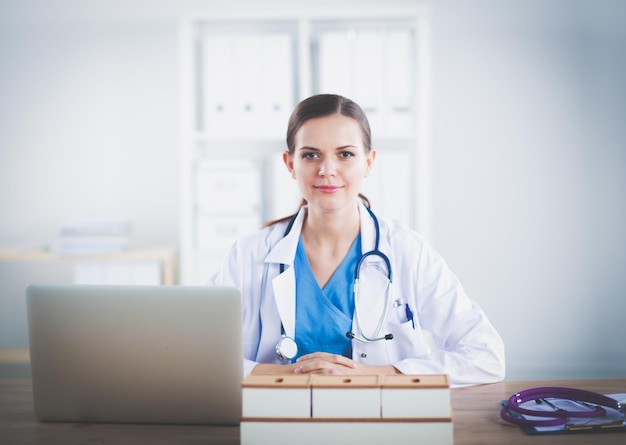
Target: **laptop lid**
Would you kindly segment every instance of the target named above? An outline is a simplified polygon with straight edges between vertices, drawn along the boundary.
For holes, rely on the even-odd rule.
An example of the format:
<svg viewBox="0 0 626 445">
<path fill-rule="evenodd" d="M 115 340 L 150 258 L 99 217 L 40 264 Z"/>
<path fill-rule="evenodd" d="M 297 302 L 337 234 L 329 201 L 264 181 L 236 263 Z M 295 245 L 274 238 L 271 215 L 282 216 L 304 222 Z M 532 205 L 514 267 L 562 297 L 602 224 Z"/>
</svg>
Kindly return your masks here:
<svg viewBox="0 0 626 445">
<path fill-rule="evenodd" d="M 230 287 L 81 285 L 58 286 L 29 285 L 26 291 L 34 407 L 37 419 L 48 421 L 199 424 L 239 424 L 241 416 L 241 387 L 243 371 L 240 292 Z"/>
</svg>

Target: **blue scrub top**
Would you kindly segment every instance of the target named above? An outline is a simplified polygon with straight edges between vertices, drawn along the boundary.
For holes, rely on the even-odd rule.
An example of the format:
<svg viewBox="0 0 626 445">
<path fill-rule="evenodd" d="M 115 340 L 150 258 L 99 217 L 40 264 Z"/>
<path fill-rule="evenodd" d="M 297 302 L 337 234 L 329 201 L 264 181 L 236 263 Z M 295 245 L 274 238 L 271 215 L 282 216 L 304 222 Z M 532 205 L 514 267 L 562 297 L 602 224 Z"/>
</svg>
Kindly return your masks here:
<svg viewBox="0 0 626 445">
<path fill-rule="evenodd" d="M 346 332 L 351 331 L 354 308 L 353 286 L 356 266 L 361 255 L 361 238 L 359 234 L 339 266 L 323 289 L 318 284 L 311 269 L 301 238 L 298 243 L 294 265 L 296 277 L 296 307 L 295 340 L 298 346 L 298 355 L 294 360 L 303 355 L 314 352 L 325 352 L 343 355 L 352 358 L 351 340 L 346 337 Z"/>
</svg>

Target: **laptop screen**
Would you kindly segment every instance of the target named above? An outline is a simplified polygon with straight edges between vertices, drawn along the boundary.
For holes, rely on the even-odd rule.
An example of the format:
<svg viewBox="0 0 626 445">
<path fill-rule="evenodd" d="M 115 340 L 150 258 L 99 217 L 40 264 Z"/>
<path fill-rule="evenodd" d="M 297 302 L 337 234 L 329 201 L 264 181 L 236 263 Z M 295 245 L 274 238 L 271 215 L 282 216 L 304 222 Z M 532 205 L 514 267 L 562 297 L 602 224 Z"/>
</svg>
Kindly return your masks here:
<svg viewBox="0 0 626 445">
<path fill-rule="evenodd" d="M 241 386 L 243 371 L 240 292 L 235 288 L 188 286 L 100 286 L 78 285 L 59 286 L 31 285 L 26 290 L 34 405 L 36 417 L 46 421 L 202 424 L 239 424 L 241 416 Z"/>
</svg>

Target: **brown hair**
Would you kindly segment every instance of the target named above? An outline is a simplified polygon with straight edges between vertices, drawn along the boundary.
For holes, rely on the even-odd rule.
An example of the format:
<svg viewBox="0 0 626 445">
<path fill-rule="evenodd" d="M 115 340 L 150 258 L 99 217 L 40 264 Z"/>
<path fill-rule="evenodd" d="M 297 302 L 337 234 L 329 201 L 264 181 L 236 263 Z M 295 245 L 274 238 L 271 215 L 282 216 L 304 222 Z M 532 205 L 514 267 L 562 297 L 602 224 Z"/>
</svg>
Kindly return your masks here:
<svg viewBox="0 0 626 445">
<path fill-rule="evenodd" d="M 367 154 L 371 151 L 371 131 L 367 117 L 360 106 L 355 102 L 342 96 L 333 94 L 318 94 L 305 99 L 298 104 L 292 113 L 289 120 L 286 138 L 287 150 L 290 156 L 293 156 L 295 149 L 294 141 L 297 133 L 304 123 L 311 119 L 329 116 L 335 114 L 339 114 L 354 119 L 360 125 L 362 136 L 362 143 Z M 294 215 L 290 215 L 264 224 L 265 227 L 284 221 L 291 219 Z M 370 207 L 370 201 L 363 195 L 359 193 L 359 196 L 367 207 Z M 299 208 L 306 205 L 306 200 L 302 199 Z"/>
<path fill-rule="evenodd" d="M 371 149 L 371 132 L 368 120 L 365 114 L 359 105 L 353 101 L 342 96 L 331 94 L 319 94 L 308 98 L 300 102 L 293 111 L 289 120 L 286 141 L 289 154 L 293 156 L 295 148 L 294 143 L 295 136 L 302 125 L 311 119 L 338 114 L 351 118 L 357 121 L 361 127 L 364 149 L 368 154 Z"/>
</svg>

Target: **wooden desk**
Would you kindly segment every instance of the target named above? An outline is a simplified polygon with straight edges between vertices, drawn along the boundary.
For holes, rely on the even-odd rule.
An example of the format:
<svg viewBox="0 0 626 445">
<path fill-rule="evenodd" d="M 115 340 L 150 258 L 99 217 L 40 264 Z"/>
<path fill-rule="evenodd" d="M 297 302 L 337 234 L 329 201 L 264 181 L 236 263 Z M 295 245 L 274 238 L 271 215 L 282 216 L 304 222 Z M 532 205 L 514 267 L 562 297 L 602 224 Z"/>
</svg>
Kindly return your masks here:
<svg viewBox="0 0 626 445">
<path fill-rule="evenodd" d="M 508 398 L 513 394 L 525 389 L 544 386 L 553 386 L 572 387 L 606 394 L 626 392 L 626 379 L 614 379 L 610 380 L 570 380 L 548 381 L 507 381 L 495 384 L 453 389 L 451 399 L 453 409 L 454 439 L 454 444 L 487 444 L 530 445 L 539 444 L 543 445 L 576 444 L 626 444 L 626 432 L 618 433 L 579 434 L 575 435 L 569 434 L 545 436 L 533 436 L 523 433 L 519 427 L 501 420 L 499 413 L 501 407 L 500 401 Z"/>
<path fill-rule="evenodd" d="M 165 425 L 82 424 L 68 423 L 46 423 L 37 421 L 33 413 L 31 382 L 27 380 L 0 380 L 0 444 L 45 444 L 104 443 L 125 444 L 148 443 L 155 445 L 164 444 L 239 444 L 239 427 Z M 518 428 L 499 419 L 500 401 L 521 390 L 537 386 L 569 386 L 604 393 L 626 392 L 626 379 L 609 380 L 545 381 L 514 381 L 452 389 L 452 402 L 454 421 L 454 443 L 458 445 L 470 444 L 474 445 L 505 444 L 509 445 L 557 444 L 626 444 L 626 433 L 606 433 L 589 435 L 531 436 L 525 434 Z M 393 444 L 393 437 L 388 443 Z"/>
</svg>

